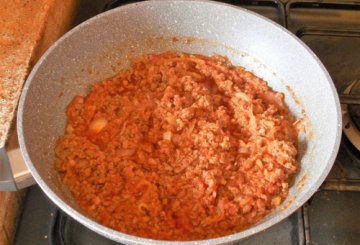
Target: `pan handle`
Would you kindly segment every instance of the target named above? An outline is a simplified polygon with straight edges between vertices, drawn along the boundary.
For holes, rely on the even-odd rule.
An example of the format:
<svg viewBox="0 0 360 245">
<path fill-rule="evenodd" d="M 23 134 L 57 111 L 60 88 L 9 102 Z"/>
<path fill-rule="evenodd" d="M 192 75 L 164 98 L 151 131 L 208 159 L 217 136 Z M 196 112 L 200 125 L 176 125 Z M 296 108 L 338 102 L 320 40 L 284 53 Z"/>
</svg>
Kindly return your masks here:
<svg viewBox="0 0 360 245">
<path fill-rule="evenodd" d="M 4 147 L 0 149 L 0 191 L 17 191 L 18 189 L 16 183 L 14 179 L 13 174 L 8 156 L 5 147 Z"/>
<path fill-rule="evenodd" d="M 32 176 L 30 171 L 27 167 L 22 156 L 19 148 L 13 148 L 10 150 L 5 147 L 0 149 L 0 191 L 16 191 L 27 187 L 36 184 L 36 183 Z"/>
</svg>

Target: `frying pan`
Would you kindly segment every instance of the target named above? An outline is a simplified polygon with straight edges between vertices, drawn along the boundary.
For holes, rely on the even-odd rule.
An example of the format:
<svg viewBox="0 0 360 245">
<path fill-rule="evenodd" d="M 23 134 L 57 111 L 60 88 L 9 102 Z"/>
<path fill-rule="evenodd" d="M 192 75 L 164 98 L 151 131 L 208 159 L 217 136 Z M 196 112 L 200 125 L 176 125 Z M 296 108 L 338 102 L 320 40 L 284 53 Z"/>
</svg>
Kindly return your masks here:
<svg viewBox="0 0 360 245">
<path fill-rule="evenodd" d="M 40 60 L 30 74 L 23 90 L 18 109 L 18 130 L 20 147 L 26 163 L 36 181 L 50 199 L 69 215 L 92 230 L 110 239 L 127 244 L 188 244 L 192 242 L 161 241 L 141 238 L 125 234 L 103 226 L 86 216 L 79 208 L 62 182 L 54 166 L 54 145 L 56 140 L 64 131 L 66 106 L 75 95 L 86 95 L 92 83 L 112 76 L 129 65 L 129 58 L 148 53 L 157 53 L 172 50 L 209 55 L 216 53 L 227 56 L 234 64 L 243 66 L 268 82 L 271 87 L 284 93 L 291 112 L 300 119 L 303 129 L 299 135 L 299 159 L 301 167 L 294 179 L 287 199 L 275 210 L 255 225 L 238 233 L 214 239 L 197 241 L 197 244 L 225 244 L 234 242 L 263 230 L 286 218 L 308 200 L 324 180 L 332 166 L 337 153 L 341 136 L 341 122 L 339 100 L 330 76 L 316 56 L 296 37 L 280 26 L 252 12 L 236 7 L 221 3 L 206 1 L 182 1 L 149 1 L 123 6 L 95 17 L 73 29 L 53 45 Z"/>
</svg>

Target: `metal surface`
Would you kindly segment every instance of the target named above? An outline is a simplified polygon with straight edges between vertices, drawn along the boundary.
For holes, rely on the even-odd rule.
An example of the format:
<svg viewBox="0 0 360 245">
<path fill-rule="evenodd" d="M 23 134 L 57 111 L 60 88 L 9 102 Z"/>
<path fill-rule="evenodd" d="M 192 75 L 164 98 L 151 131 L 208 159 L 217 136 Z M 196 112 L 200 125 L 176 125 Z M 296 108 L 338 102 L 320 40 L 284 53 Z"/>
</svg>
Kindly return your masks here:
<svg viewBox="0 0 360 245">
<path fill-rule="evenodd" d="M 356 118 L 352 118 L 349 109 L 351 105 L 343 104 L 341 106 L 342 111 L 343 131 L 346 136 L 354 146 L 355 147 L 360 151 L 360 131 L 358 126 L 356 125 L 358 122 L 354 120 Z M 345 88 L 344 92 L 342 93 L 347 95 L 350 94 L 353 89 L 360 82 L 357 80 L 349 84 L 349 86 Z"/>
<path fill-rule="evenodd" d="M 360 6 L 359 2 L 351 1 L 321 0 L 291 0 L 286 5 L 286 10 L 287 28 L 293 32 L 316 53 L 329 72 L 335 84 L 336 88 L 340 91 L 352 81 L 359 79 L 360 75 L 359 57 L 360 53 Z"/>
<path fill-rule="evenodd" d="M 345 30 L 349 33 L 358 33 L 359 28 L 360 8 L 360 3 L 356 1 L 346 0 L 289 0 L 286 5 L 287 26 L 292 32 L 297 33 L 302 31 L 304 27 L 312 29 L 314 27 L 315 29 L 320 26 L 325 30 Z M 316 19 L 312 17 L 316 15 Z"/>
<path fill-rule="evenodd" d="M 20 151 L 17 137 L 16 130 L 11 130 L 7 141 L 5 147 L 1 149 L 0 166 L 0 191 L 16 191 L 32 185 L 36 183 L 31 174 L 29 170 L 26 166 Z"/>
<path fill-rule="evenodd" d="M 13 175 L 9 159 L 5 148 L 0 148 L 0 191 L 16 191 L 17 189 Z"/>
<path fill-rule="evenodd" d="M 349 112 L 350 116 L 354 122 L 354 123 L 358 129 L 360 129 L 360 89 L 360 81 L 357 81 L 356 85 L 355 83 L 354 85 L 350 92 L 350 96 L 352 97 L 352 100 L 359 102 L 359 103 L 349 103 L 352 105 L 349 105 Z M 360 139 L 360 134 L 359 137 Z"/>
<path fill-rule="evenodd" d="M 360 196 L 358 192 L 353 192 L 323 191 L 315 194 L 308 208 L 309 214 L 310 227 L 312 243 L 313 245 L 334 244 L 354 245 L 360 243 L 360 230 L 357 229 L 360 223 L 360 216 L 357 215 L 360 204 Z M 343 210 L 339 209 L 339 207 L 343 207 Z"/>
<path fill-rule="evenodd" d="M 313 53 L 289 32 L 266 19 L 242 9 L 223 4 L 203 1 L 152 1 L 125 6 L 100 15 L 73 29 L 48 50 L 32 71 L 24 88 L 18 111 L 18 130 L 21 149 L 27 165 L 38 183 L 51 200 L 72 217 L 84 225 L 109 239 L 128 244 L 188 244 L 184 242 L 157 241 L 135 237 L 115 231 L 100 225 L 83 215 L 61 181 L 53 166 L 54 158 L 53 150 L 55 141 L 63 132 L 65 120 L 65 107 L 74 95 L 87 93 L 91 83 L 111 76 L 128 65 L 127 57 L 140 54 L 170 50 L 178 50 L 209 55 L 215 52 L 226 55 L 236 64 L 241 65 L 268 81 L 273 88 L 284 93 L 292 113 L 298 117 L 303 117 L 302 111 L 306 113 L 305 121 L 307 128 L 307 133 L 301 136 L 301 147 L 299 157 L 301 168 L 295 179 L 295 183 L 291 189 L 288 197 L 280 207 L 251 228 L 235 234 L 215 239 L 197 241 L 197 244 L 227 244 L 254 234 L 271 226 L 287 217 L 308 200 L 321 184 L 329 172 L 337 153 L 341 136 L 341 121 L 339 101 L 331 79 L 323 66 Z M 180 41 L 175 43 L 171 41 L 173 36 L 178 36 Z M 297 98 L 289 90 L 289 85 Z"/>
<path fill-rule="evenodd" d="M 30 186 L 36 184 L 36 183 L 31 174 L 29 170 L 26 166 L 24 160 L 22 156 L 19 148 L 15 149 L 14 149 L 7 152 L 13 175 L 13 178 L 15 182 L 17 190 L 19 190 Z"/>
<path fill-rule="evenodd" d="M 360 95 L 344 94 L 340 94 L 339 96 L 341 103 L 347 104 L 360 105 Z M 354 114 L 358 114 L 359 113 L 354 111 Z"/>
<path fill-rule="evenodd" d="M 15 236 L 14 245 L 47 245 L 51 244 L 52 237 L 51 236 L 53 228 L 56 218 L 56 214 L 58 210 L 37 186 L 33 186 L 28 189 L 23 206 L 24 208 L 19 220 L 22 221 L 18 223 L 17 232 L 22 234 L 21 236 L 17 235 Z"/>
</svg>

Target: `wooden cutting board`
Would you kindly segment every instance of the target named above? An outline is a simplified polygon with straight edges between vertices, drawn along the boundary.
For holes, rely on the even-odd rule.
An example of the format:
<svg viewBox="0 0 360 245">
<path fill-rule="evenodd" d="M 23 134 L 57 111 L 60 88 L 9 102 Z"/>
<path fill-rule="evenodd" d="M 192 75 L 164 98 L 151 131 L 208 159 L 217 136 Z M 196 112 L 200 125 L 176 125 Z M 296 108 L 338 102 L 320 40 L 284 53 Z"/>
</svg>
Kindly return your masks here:
<svg viewBox="0 0 360 245">
<path fill-rule="evenodd" d="M 0 148 L 6 147 L 7 141 L 11 127 L 13 127 L 17 104 L 21 93 L 21 89 L 28 74 L 32 67 L 48 47 L 64 33 L 70 28 L 75 11 L 77 6 L 78 0 L 0 0 Z M 25 191 L 18 192 L 0 192 L 0 245 L 12 244 L 16 226 L 16 221 L 19 215 L 25 194 Z"/>
</svg>

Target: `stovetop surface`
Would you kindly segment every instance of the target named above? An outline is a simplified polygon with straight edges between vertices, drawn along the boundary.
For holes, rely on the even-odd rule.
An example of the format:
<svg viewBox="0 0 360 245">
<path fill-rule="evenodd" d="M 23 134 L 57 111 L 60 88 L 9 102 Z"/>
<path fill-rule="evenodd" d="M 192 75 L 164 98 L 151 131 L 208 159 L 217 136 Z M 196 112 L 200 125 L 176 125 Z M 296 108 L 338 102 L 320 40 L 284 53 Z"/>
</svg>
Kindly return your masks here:
<svg viewBox="0 0 360 245">
<path fill-rule="evenodd" d="M 355 1 L 335 0 L 320 0 L 316 1 L 306 0 L 301 1 L 291 0 L 256 0 L 229 0 L 224 2 L 234 4 L 254 11 L 269 18 L 285 27 L 295 34 L 310 47 L 323 63 L 329 72 L 337 89 L 340 94 L 352 82 L 360 79 L 360 3 Z M 347 245 L 360 244 L 360 216 L 358 212 L 360 205 L 360 154 L 344 135 L 339 152 L 333 168 L 323 185 L 305 205 L 292 215 L 283 221 L 263 232 L 239 242 L 240 245 L 257 244 L 339 244 Z M 60 211 L 43 193 L 36 185 L 29 189 L 15 239 L 15 245 L 32 244 L 76 245 L 117 244 L 89 230 Z M 103 11 L 133 1 L 109 0 L 80 0 L 80 10 L 75 19 L 74 26 Z"/>
</svg>

